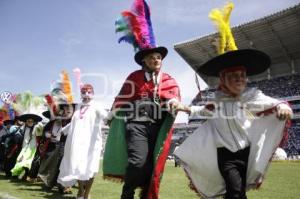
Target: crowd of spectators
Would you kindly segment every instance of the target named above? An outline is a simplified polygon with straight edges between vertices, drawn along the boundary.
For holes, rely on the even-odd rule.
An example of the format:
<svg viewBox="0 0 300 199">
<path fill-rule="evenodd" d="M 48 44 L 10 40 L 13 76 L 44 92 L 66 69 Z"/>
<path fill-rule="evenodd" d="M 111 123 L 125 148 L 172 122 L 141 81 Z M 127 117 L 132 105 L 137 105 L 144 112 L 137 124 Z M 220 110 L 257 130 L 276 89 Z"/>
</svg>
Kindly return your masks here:
<svg viewBox="0 0 300 199">
<path fill-rule="evenodd" d="M 256 87 L 263 91 L 266 95 L 279 98 L 286 97 L 296 96 L 300 96 L 300 74 L 294 74 L 296 75 L 292 75 L 263 80 L 259 81 L 249 82 L 248 85 L 250 87 Z"/>
<path fill-rule="evenodd" d="M 290 127 L 288 133 L 289 133 L 289 137 L 287 142 L 283 148 L 289 157 L 298 157 L 299 154 L 300 156 L 300 126 L 298 125 L 294 125 Z"/>
<path fill-rule="evenodd" d="M 263 91 L 265 94 L 273 97 L 280 98 L 292 97 L 296 96 L 300 96 L 300 75 L 298 74 L 294 74 L 294 75 L 279 77 L 268 80 L 269 79 L 254 82 L 250 82 L 248 85 L 251 87 L 256 87 Z M 288 157 L 292 157 L 293 160 L 295 156 L 296 157 L 299 157 L 300 153 L 300 121 L 298 120 L 294 120 L 291 126 L 288 131 L 289 135 L 289 137 L 287 143 L 283 147 Z M 293 110 L 295 114 L 299 114 L 300 110 L 299 108 L 297 108 Z"/>
</svg>

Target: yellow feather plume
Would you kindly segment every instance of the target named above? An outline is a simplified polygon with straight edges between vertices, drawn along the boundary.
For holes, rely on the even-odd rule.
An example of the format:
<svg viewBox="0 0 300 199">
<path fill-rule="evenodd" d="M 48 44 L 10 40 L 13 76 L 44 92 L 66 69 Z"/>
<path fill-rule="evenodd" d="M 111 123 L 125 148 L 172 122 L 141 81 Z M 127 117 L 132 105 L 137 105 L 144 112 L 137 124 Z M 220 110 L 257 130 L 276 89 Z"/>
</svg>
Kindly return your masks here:
<svg viewBox="0 0 300 199">
<path fill-rule="evenodd" d="M 232 2 L 228 2 L 222 9 L 217 9 L 219 8 L 214 9 L 209 13 L 209 17 L 216 25 L 219 32 L 219 46 L 218 44 L 217 50 L 218 54 L 222 54 L 226 52 L 227 51 L 237 50 L 237 47 L 235 43 L 234 38 L 231 31 L 230 24 L 230 16 L 231 12 L 234 7 L 234 5 Z"/>
<path fill-rule="evenodd" d="M 66 71 L 62 71 L 62 88 L 63 92 L 66 96 L 67 98 L 67 102 L 70 103 L 68 104 L 73 103 L 73 98 L 71 88 L 71 83 L 69 79 L 68 73 Z"/>
</svg>

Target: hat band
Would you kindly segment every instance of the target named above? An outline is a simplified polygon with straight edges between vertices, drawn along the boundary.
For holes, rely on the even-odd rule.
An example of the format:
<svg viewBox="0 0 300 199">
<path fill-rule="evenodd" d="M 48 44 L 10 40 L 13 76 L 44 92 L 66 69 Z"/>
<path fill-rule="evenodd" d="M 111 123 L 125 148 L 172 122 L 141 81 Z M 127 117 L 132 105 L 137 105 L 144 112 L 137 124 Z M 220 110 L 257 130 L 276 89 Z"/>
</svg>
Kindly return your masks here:
<svg viewBox="0 0 300 199">
<path fill-rule="evenodd" d="M 222 77 L 225 73 L 239 71 L 246 71 L 246 67 L 244 66 L 233 66 L 235 67 L 231 67 L 223 69 L 220 73 L 221 76 L 222 74 Z"/>
</svg>

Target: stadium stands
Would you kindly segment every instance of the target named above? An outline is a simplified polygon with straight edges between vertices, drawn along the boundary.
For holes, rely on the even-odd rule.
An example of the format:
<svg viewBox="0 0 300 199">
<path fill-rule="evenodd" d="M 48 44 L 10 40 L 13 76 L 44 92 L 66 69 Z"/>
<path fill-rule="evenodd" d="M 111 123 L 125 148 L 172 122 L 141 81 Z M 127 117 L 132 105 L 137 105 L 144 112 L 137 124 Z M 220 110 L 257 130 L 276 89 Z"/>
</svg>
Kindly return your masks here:
<svg viewBox="0 0 300 199">
<path fill-rule="evenodd" d="M 253 87 L 257 87 L 263 91 L 267 95 L 282 99 L 286 99 L 290 103 L 296 117 L 292 120 L 292 124 L 288 131 L 289 135 L 288 142 L 283 147 L 289 157 L 297 157 L 300 153 L 300 120 L 298 119 L 300 114 L 300 74 L 295 74 L 281 77 L 274 78 L 269 80 L 263 80 L 249 83 L 248 85 Z"/>
<path fill-rule="evenodd" d="M 288 140 L 284 146 L 282 146 L 285 151 L 290 159 L 298 159 L 300 152 L 300 88 L 300 74 L 291 75 L 285 76 L 269 79 L 257 81 L 253 81 L 247 84 L 250 87 L 256 87 L 263 91 L 267 95 L 280 99 L 288 101 L 293 109 L 295 116 L 292 121 L 291 126 L 288 131 L 289 136 Z M 214 95 L 215 87 L 210 89 L 206 89 L 196 96 L 192 102 L 192 104 L 196 104 L 200 103 L 204 101 L 208 101 L 215 96 Z M 197 118 L 190 118 L 190 122 L 195 123 L 197 120 Z"/>
<path fill-rule="evenodd" d="M 253 87 L 257 87 L 263 91 L 266 95 L 271 96 L 278 98 L 290 97 L 295 96 L 300 96 L 300 75 L 298 74 L 294 74 L 296 75 L 291 75 L 280 77 L 269 79 L 253 82 L 248 83 L 248 86 Z"/>
<path fill-rule="evenodd" d="M 300 10 L 300 3 L 294 6 L 250 22 L 236 26 L 232 28 L 236 43 L 239 49 L 245 49 L 249 48 L 264 51 L 271 57 L 272 63 L 269 69 L 262 74 L 255 76 L 249 77 L 249 82 L 248 86 L 257 87 L 263 91 L 267 95 L 284 100 L 289 102 L 294 112 L 294 117 L 292 121 L 292 125 L 289 131 L 289 138 L 284 149 L 290 159 L 300 159 L 300 81 L 300 53 L 299 49 L 300 43 L 300 30 L 298 25 L 300 22 L 299 14 Z M 191 68 L 197 71 L 200 66 L 208 60 L 216 55 L 215 46 L 211 44 L 218 35 L 217 31 L 208 35 L 195 38 L 179 43 L 175 44 L 174 48 L 183 59 L 189 64 Z M 215 89 L 218 85 L 218 78 L 207 77 L 204 75 L 200 77 L 208 84 L 210 89 L 202 91 L 195 98 L 191 104 L 200 104 L 214 97 L 214 93 Z M 194 125 L 200 118 L 190 118 L 190 122 Z"/>
</svg>

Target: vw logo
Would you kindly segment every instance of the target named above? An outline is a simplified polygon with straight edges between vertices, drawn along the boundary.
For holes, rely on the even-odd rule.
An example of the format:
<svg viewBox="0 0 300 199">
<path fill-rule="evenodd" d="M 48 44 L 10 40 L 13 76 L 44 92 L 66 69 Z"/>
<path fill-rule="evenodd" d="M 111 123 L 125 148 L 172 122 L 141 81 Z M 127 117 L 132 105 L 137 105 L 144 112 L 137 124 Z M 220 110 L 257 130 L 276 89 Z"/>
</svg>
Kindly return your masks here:
<svg viewBox="0 0 300 199">
<path fill-rule="evenodd" d="M 12 100 L 13 96 L 11 92 L 5 91 L 1 93 L 0 96 L 0 97 L 3 103 L 4 102 L 6 104 L 8 104 L 12 102 Z"/>
</svg>

